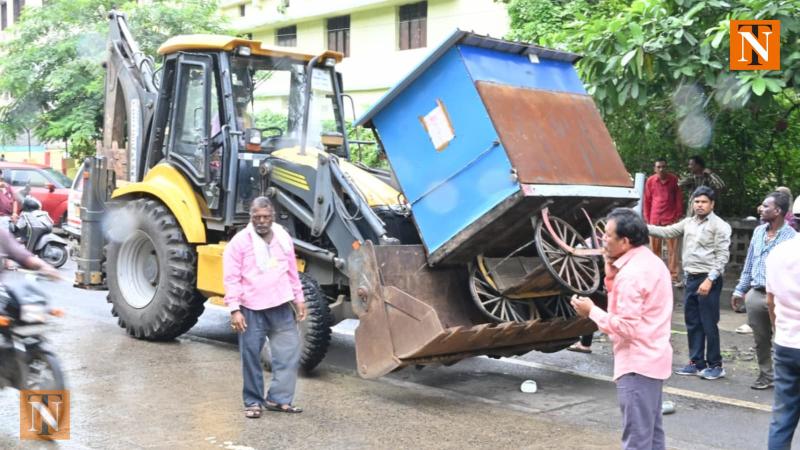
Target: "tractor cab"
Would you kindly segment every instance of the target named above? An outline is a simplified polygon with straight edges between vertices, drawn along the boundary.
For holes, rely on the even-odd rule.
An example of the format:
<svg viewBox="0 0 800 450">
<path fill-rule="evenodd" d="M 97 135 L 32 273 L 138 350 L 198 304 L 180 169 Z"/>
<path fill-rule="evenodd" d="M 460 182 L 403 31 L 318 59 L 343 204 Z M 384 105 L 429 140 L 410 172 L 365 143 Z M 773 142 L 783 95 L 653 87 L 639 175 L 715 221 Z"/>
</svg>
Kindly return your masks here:
<svg viewBox="0 0 800 450">
<path fill-rule="evenodd" d="M 332 51 L 315 56 L 264 48 L 260 42 L 222 36 L 193 35 L 173 37 L 158 49 L 164 60 L 150 141 L 144 156 L 147 170 L 164 161 L 178 170 L 202 196 L 207 208 L 202 212 L 208 228 L 219 229 L 247 221 L 249 204 L 262 190 L 261 164 L 275 151 L 290 148 L 302 154 L 307 148 L 326 150 L 346 157 L 348 153 L 338 85 L 334 67 L 341 55 Z"/>
</svg>

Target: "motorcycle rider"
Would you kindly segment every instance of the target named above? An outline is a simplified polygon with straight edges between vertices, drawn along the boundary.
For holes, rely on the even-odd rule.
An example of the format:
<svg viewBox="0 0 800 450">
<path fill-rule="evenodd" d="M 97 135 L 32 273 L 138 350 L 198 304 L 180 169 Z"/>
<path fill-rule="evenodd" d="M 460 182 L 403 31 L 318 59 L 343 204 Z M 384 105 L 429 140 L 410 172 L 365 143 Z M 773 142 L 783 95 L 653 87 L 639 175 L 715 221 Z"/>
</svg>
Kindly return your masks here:
<svg viewBox="0 0 800 450">
<path fill-rule="evenodd" d="M 2 217 L 3 229 L 8 229 L 8 220 L 16 221 L 18 213 L 18 199 L 14 189 L 4 180 L 2 168 L 0 170 L 0 217 Z"/>
<path fill-rule="evenodd" d="M 61 277 L 58 270 L 31 253 L 13 238 L 7 229 L 0 228 L 0 258 L 9 258 L 27 269 L 38 271 L 52 278 L 56 279 Z M 5 265 L 0 264 L 0 273 Z"/>
</svg>

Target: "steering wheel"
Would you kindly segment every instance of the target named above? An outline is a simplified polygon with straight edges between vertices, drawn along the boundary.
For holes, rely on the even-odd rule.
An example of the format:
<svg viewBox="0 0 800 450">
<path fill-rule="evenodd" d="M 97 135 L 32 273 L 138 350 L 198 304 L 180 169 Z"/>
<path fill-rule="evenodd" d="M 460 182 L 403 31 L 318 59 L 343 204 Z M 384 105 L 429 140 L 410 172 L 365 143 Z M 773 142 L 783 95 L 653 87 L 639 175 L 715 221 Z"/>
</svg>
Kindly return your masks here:
<svg viewBox="0 0 800 450">
<path fill-rule="evenodd" d="M 284 132 L 283 131 L 280 127 L 274 126 L 272 127 L 260 128 L 259 130 L 262 134 L 262 140 L 271 139 L 277 138 L 282 136 Z M 268 135 L 266 134 L 268 131 L 277 132 L 277 134 Z"/>
<path fill-rule="evenodd" d="M 259 130 L 262 134 L 262 143 L 261 145 L 262 149 L 268 149 L 276 147 L 278 141 L 283 135 L 283 130 L 279 127 L 267 127 L 265 128 L 260 128 Z M 267 132 L 277 132 L 277 134 L 267 135 Z"/>
</svg>

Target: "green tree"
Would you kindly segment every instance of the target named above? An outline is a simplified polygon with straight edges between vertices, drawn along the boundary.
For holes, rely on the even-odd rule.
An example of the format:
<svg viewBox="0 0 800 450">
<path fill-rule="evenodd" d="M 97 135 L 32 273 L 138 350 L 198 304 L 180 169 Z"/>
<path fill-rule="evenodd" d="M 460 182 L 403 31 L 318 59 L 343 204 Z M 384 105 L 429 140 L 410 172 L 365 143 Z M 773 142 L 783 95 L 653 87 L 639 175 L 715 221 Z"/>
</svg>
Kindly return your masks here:
<svg viewBox="0 0 800 450">
<path fill-rule="evenodd" d="M 789 185 L 797 194 L 800 184 L 792 175 L 800 165 L 796 144 L 800 132 L 798 88 L 800 81 L 800 0 L 636 0 L 632 2 L 606 1 L 508 0 L 513 29 L 511 36 L 583 54 L 578 68 L 590 94 L 594 96 L 623 159 L 631 171 L 650 171 L 655 156 L 665 156 L 681 169 L 690 155 L 701 154 L 729 182 L 721 204 L 726 214 L 753 214 L 752 206 L 777 185 Z M 729 23 L 731 19 L 776 19 L 781 21 L 781 71 L 729 71 Z M 529 12 L 545 3 L 553 7 L 547 15 L 537 16 Z M 523 20 L 536 22 L 522 25 Z"/>
<path fill-rule="evenodd" d="M 101 65 L 105 56 L 108 13 L 113 7 L 127 14 L 131 30 L 145 54 L 155 56 L 157 47 L 171 35 L 191 33 L 225 33 L 223 20 L 217 13 L 217 1 L 185 0 L 178 2 L 155 1 L 141 6 L 134 1 L 86 0 L 52 0 L 44 3 L 42 7 L 25 8 L 19 21 L 9 31 L 13 37 L 0 45 L 0 95 L 4 94 L 13 100 L 0 108 L 0 137 L 15 136 L 28 127 L 40 141 L 66 141 L 71 156 L 78 157 L 95 152 L 95 143 L 101 136 L 103 105 L 104 71 Z"/>
</svg>

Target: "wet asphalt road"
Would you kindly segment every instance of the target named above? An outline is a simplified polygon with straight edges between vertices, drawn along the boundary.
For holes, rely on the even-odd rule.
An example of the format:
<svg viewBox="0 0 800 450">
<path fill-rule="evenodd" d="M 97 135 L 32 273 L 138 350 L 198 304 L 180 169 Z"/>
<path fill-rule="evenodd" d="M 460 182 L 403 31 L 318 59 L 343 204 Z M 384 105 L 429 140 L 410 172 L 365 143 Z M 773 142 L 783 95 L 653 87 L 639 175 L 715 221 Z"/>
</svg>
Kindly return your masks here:
<svg viewBox="0 0 800 450">
<path fill-rule="evenodd" d="M 619 448 L 620 418 L 611 376 L 611 356 L 608 342 L 595 342 L 593 355 L 564 352 L 546 355 L 539 352 L 508 360 L 473 358 L 450 367 L 406 368 L 378 380 L 362 380 L 355 373 L 352 331 L 357 322 L 348 321 L 336 327 L 329 354 L 313 376 L 301 378 L 296 402 L 307 409 L 299 416 L 266 413 L 259 421 L 242 418 L 240 400 L 241 378 L 234 334 L 229 331 L 227 312 L 209 308 L 191 332 L 172 343 L 150 343 L 130 339 L 116 324 L 103 293 L 75 290 L 66 283 L 49 283 L 54 304 L 69 311 L 50 336 L 63 363 L 72 395 L 72 438 L 43 448 L 411 448 Z M 752 338 L 723 331 L 723 348 L 733 361 L 740 352 L 744 356 L 727 364 L 728 378 L 712 382 L 692 377 L 673 377 L 666 383 L 665 396 L 677 403 L 678 413 L 663 417 L 670 449 L 765 449 L 772 393 L 749 390 L 754 364 L 746 354 Z M 0 390 L 0 448 L 42 448 L 41 443 L 19 441 L 18 393 Z M 683 362 L 686 351 L 679 310 L 674 319 L 675 366 Z M 539 390 L 534 394 L 523 394 L 518 387 L 526 379 L 536 380 Z M 743 319 L 739 316 L 725 318 L 732 324 Z M 63 271 L 70 274 L 70 264 Z"/>
</svg>

